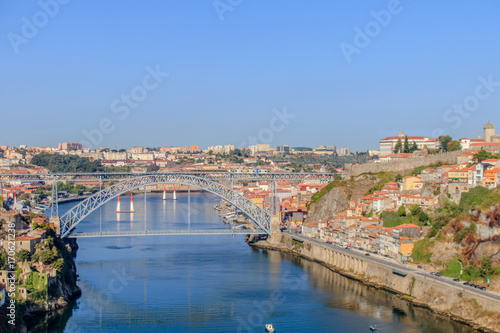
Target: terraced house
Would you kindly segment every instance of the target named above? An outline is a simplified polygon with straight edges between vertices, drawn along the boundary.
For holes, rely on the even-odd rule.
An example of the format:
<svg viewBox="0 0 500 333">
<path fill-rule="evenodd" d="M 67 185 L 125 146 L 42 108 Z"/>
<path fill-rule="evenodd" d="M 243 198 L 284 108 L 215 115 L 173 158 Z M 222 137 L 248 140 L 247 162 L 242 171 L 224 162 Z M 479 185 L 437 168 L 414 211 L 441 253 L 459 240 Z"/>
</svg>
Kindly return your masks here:
<svg viewBox="0 0 500 333">
<path fill-rule="evenodd" d="M 449 182 L 467 183 L 468 181 L 468 168 L 466 167 L 456 167 L 448 171 L 448 178 Z"/>
<path fill-rule="evenodd" d="M 500 168 L 497 168 L 491 167 L 484 171 L 483 178 L 483 186 L 491 188 L 494 187 L 498 186 L 500 183 Z"/>
</svg>

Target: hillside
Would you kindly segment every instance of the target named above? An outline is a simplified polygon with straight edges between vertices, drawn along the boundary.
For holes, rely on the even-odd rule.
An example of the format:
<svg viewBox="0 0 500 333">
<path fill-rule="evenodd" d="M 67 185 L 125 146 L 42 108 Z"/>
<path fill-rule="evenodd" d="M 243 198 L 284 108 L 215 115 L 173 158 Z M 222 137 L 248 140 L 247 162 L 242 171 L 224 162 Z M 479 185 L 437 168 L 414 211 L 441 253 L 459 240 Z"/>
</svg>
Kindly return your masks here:
<svg viewBox="0 0 500 333">
<path fill-rule="evenodd" d="M 391 173 L 382 173 L 376 174 L 368 173 L 357 176 L 345 181 L 336 176 L 335 180 L 326 186 L 319 192 L 313 195 L 311 199 L 311 203 L 308 211 L 307 222 L 311 222 L 324 221 L 333 217 L 339 212 L 348 208 L 350 200 L 359 198 L 365 195 L 375 188 L 380 187 L 387 182 L 393 181 L 395 176 Z"/>
<path fill-rule="evenodd" d="M 461 279 L 467 281 L 486 286 L 488 277 L 490 281 L 490 289 L 500 291 L 500 195 L 497 189 L 490 190 L 480 187 L 471 189 L 468 193 L 463 194 L 459 204 L 444 200 L 441 208 L 438 208 L 431 218 L 431 228 L 427 236 L 416 243 L 412 256 L 415 262 L 427 265 L 429 269 L 439 271 L 444 275 L 459 278 L 462 270 Z"/>
</svg>

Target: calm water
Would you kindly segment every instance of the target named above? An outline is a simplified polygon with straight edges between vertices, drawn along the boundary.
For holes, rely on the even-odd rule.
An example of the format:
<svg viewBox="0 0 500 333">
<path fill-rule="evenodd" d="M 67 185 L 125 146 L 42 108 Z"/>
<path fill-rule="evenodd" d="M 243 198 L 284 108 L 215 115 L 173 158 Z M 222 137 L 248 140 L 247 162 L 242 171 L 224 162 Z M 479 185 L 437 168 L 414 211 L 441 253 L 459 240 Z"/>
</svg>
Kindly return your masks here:
<svg viewBox="0 0 500 333">
<path fill-rule="evenodd" d="M 432 315 L 426 311 L 412 308 L 408 303 L 389 294 L 371 289 L 332 272 L 317 264 L 279 253 L 252 249 L 244 241 L 243 236 L 150 236 L 138 237 L 80 239 L 77 263 L 82 297 L 64 311 L 58 321 L 42 324 L 36 331 L 48 331 L 71 332 L 264 332 L 264 323 L 273 323 L 278 332 L 369 332 L 368 325 L 377 324 L 379 332 L 472 332 L 469 328 Z M 186 229 L 188 224 L 187 194 L 178 194 L 177 202 L 162 200 L 161 195 L 148 195 L 146 217 L 144 213 L 144 196 L 135 195 L 135 214 L 115 214 L 116 202 L 111 202 L 79 225 L 78 231 L 119 230 L 135 230 L 146 229 Z M 191 194 L 190 228 L 226 228 L 212 207 L 220 201 L 216 196 L 203 194 Z M 128 209 L 128 198 L 122 198 L 122 210 Z M 67 210 L 72 204 L 61 207 L 61 212 Z"/>
</svg>

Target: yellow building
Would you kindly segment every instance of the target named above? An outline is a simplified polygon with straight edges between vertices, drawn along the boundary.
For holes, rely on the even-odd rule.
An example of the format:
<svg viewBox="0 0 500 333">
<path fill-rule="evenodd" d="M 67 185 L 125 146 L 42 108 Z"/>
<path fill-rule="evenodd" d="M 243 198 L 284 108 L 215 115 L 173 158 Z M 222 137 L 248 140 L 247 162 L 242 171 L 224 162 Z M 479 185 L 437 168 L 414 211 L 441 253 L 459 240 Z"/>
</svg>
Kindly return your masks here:
<svg viewBox="0 0 500 333">
<path fill-rule="evenodd" d="M 407 176 L 403 178 L 402 186 L 402 190 L 405 191 L 418 190 L 422 189 L 423 185 L 423 181 L 420 177 L 412 176 Z"/>
<path fill-rule="evenodd" d="M 414 244 L 413 240 L 407 237 L 403 237 L 400 239 L 400 243 L 398 244 L 398 248 L 399 254 L 405 257 L 407 257 L 411 256 L 412 253 L 414 248 Z"/>
<path fill-rule="evenodd" d="M 453 182 L 466 183 L 468 182 L 468 176 L 469 170 L 466 166 L 462 168 L 458 167 L 456 168 L 451 169 L 448 173 L 448 177 L 449 181 Z"/>
</svg>

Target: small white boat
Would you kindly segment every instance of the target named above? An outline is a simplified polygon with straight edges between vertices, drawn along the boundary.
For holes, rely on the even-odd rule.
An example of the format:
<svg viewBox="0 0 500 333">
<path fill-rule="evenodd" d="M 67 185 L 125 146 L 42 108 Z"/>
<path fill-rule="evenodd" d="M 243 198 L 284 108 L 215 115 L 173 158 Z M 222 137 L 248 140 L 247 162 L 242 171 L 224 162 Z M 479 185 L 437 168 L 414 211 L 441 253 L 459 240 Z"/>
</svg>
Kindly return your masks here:
<svg viewBox="0 0 500 333">
<path fill-rule="evenodd" d="M 268 332 L 275 332 L 275 330 L 272 324 L 266 324 L 265 326 L 265 330 Z"/>
<path fill-rule="evenodd" d="M 371 331 L 376 331 L 377 329 L 376 325 L 370 325 L 369 328 Z"/>
</svg>

